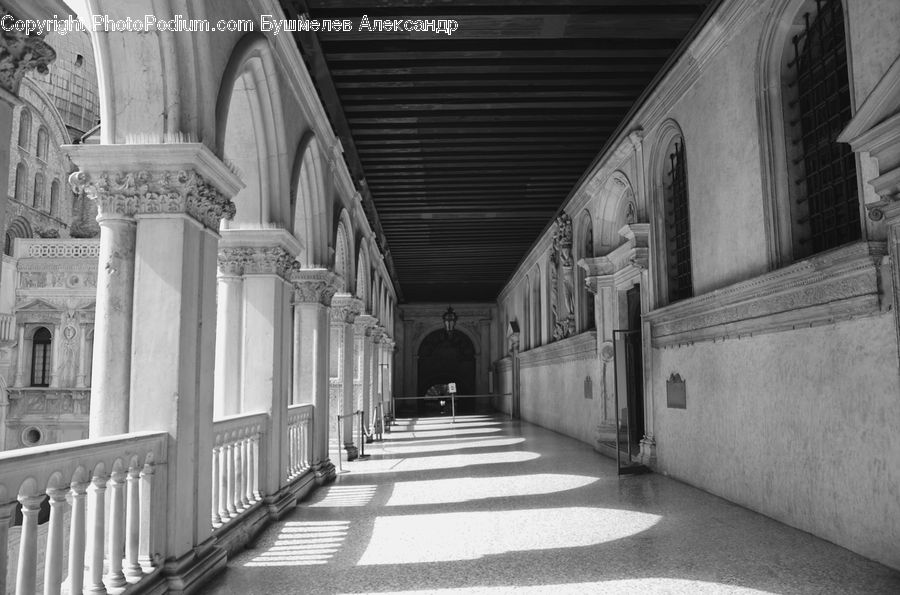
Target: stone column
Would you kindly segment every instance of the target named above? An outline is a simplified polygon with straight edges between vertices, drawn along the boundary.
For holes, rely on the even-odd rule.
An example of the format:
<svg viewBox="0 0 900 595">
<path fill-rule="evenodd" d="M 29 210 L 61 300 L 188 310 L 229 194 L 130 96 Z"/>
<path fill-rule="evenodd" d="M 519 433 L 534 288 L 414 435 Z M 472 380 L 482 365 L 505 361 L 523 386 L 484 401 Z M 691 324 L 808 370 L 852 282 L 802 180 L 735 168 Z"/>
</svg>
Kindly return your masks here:
<svg viewBox="0 0 900 595">
<path fill-rule="evenodd" d="M 293 348 L 294 386 L 293 391 L 295 403 L 311 403 L 315 406 L 313 427 L 314 437 L 312 464 L 319 485 L 332 480 L 336 477 L 334 465 L 330 462 L 328 450 L 329 401 L 329 366 L 330 304 L 335 291 L 336 275 L 325 269 L 300 269 L 293 272 L 291 277 L 294 287 L 294 329 Z"/>
<path fill-rule="evenodd" d="M 15 387 L 24 387 L 28 382 L 26 375 L 26 360 L 27 358 L 25 346 L 25 325 L 21 323 L 18 327 L 17 362 L 16 367 L 16 374 L 14 384 Z"/>
<path fill-rule="evenodd" d="M 362 308 L 362 302 L 347 294 L 338 294 L 332 299 L 331 318 L 332 325 L 338 325 L 340 332 L 339 336 L 342 343 L 341 350 L 341 393 L 342 415 L 351 415 L 354 411 L 353 403 L 354 381 L 355 341 L 354 323 Z M 355 444 L 353 431 L 354 427 L 353 417 L 346 417 L 342 420 L 341 427 L 343 447 L 347 453 L 348 461 L 358 457 L 358 448 Z"/>
<path fill-rule="evenodd" d="M 221 248 L 218 257 L 217 298 L 217 316 L 214 391 L 214 419 L 241 413 L 241 361 L 243 345 L 243 278 L 244 268 L 253 252 L 243 248 Z"/>
<path fill-rule="evenodd" d="M 265 495 L 270 511 L 277 518 L 290 503 L 276 498 L 286 478 L 284 470 L 288 468 L 287 417 L 291 373 L 290 348 L 292 339 L 290 306 L 292 289 L 289 279 L 295 259 L 301 248 L 299 241 L 285 230 L 266 230 L 228 230 L 223 232 L 220 252 L 240 251 L 243 260 L 243 303 L 241 319 L 244 324 L 236 339 L 243 341 L 243 356 L 237 364 L 242 368 L 240 413 L 264 412 L 269 414 L 270 425 L 260 445 L 259 476 L 259 490 Z"/>
<path fill-rule="evenodd" d="M 87 365 L 90 354 L 87 353 L 87 326 L 83 324 L 78 326 L 79 340 L 79 344 L 78 369 L 76 379 L 76 388 L 86 388 Z"/>
<path fill-rule="evenodd" d="M 115 205 L 135 215 L 136 223 L 131 341 L 120 354 L 98 346 L 110 332 L 101 328 L 97 333 L 95 362 L 119 361 L 130 353 L 131 368 L 126 431 L 165 431 L 171 436 L 167 448 L 165 498 L 168 508 L 163 543 L 158 544 L 165 561 L 164 571 L 169 581 L 187 592 L 225 565 L 225 552 L 213 547 L 209 514 L 211 481 L 216 268 L 220 219 L 233 217 L 235 209 L 230 199 L 242 187 L 238 178 L 205 145 L 198 143 L 174 143 L 157 145 L 79 145 L 67 147 L 71 159 L 82 169 L 72 177 L 99 204 Z M 117 309 L 122 295 L 98 292 L 97 324 L 103 320 L 102 312 L 125 312 Z M 120 256 L 105 262 L 101 256 L 101 269 L 129 260 Z M 101 400 L 122 400 L 122 395 L 96 391 Z M 97 417 L 103 430 L 110 428 L 106 418 Z"/>
<path fill-rule="evenodd" d="M 366 426 L 367 430 L 371 428 L 372 409 L 370 388 L 371 380 L 371 375 L 372 343 L 368 333 L 370 328 L 375 324 L 375 319 L 369 315 L 364 314 L 356 318 L 355 325 L 355 332 L 360 351 L 359 355 L 360 375 L 362 391 L 361 400 L 361 408 L 363 411 L 363 422 Z"/>
<path fill-rule="evenodd" d="M 133 178 L 139 172 L 103 170 L 97 177 L 91 177 L 83 171 L 72 174 L 70 182 L 77 192 L 82 192 L 97 205 L 100 230 L 100 246 L 93 354 L 89 435 L 94 438 L 120 434 L 128 432 L 133 310 L 136 227 L 135 217 L 142 192 L 141 184 Z"/>
<path fill-rule="evenodd" d="M 374 424 L 377 433 L 383 431 L 382 427 L 383 417 L 387 412 L 382 403 L 381 388 L 381 374 L 382 342 L 384 330 L 383 327 L 376 325 L 370 331 L 372 343 L 372 362 L 371 393 L 372 411 L 375 412 L 379 404 L 382 404 L 381 412 L 381 417 L 374 419 Z"/>
</svg>

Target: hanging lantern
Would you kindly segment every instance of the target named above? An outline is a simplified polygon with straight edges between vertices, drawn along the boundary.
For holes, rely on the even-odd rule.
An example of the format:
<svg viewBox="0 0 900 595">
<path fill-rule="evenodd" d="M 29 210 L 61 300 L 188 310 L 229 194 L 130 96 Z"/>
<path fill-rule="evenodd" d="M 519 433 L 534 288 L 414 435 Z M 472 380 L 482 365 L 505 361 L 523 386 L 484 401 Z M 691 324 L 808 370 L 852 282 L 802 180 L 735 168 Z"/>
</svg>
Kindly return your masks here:
<svg viewBox="0 0 900 595">
<path fill-rule="evenodd" d="M 449 336 L 454 330 L 458 317 L 451 306 L 448 306 L 447 311 L 443 314 L 442 319 L 444 324 L 445 330 Z"/>
</svg>

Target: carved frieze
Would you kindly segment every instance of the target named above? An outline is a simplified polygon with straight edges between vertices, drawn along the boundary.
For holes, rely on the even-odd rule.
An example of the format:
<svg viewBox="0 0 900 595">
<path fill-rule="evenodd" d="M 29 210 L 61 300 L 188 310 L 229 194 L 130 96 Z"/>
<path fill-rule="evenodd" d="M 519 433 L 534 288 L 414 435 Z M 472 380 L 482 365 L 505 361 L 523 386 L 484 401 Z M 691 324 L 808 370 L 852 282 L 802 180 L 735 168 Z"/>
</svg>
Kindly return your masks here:
<svg viewBox="0 0 900 595">
<path fill-rule="evenodd" d="M 54 271 L 27 271 L 19 273 L 18 289 L 74 289 L 97 288 L 97 273 Z"/>
<path fill-rule="evenodd" d="M 8 414 L 8 419 L 20 419 L 26 416 L 55 417 L 63 415 L 88 415 L 90 411 L 90 389 L 75 390 L 71 389 L 58 389 L 8 388 L 9 409 Z"/>
<path fill-rule="evenodd" d="M 41 74 L 49 73 L 48 67 L 56 58 L 56 51 L 37 35 L 26 35 L 24 31 L 3 30 L 0 34 L 0 85 L 7 91 L 14 94 L 18 94 L 21 81 L 29 71 L 34 70 Z M 5 17 L 8 13 L 0 7 L 0 16 Z"/>
<path fill-rule="evenodd" d="M 520 363 L 523 368 L 572 362 L 597 358 L 597 336 L 596 331 L 588 331 L 583 333 L 520 353 L 519 358 Z"/>
<path fill-rule="evenodd" d="M 167 170 L 157 171 L 139 170 L 135 171 L 105 171 L 94 174 L 79 170 L 70 176 L 69 181 L 76 192 L 83 193 L 98 205 L 99 217 L 131 217 L 144 214 L 187 214 L 211 229 L 218 231 L 221 219 L 232 219 L 236 211 L 234 203 L 198 173 L 192 170 Z"/>
</svg>

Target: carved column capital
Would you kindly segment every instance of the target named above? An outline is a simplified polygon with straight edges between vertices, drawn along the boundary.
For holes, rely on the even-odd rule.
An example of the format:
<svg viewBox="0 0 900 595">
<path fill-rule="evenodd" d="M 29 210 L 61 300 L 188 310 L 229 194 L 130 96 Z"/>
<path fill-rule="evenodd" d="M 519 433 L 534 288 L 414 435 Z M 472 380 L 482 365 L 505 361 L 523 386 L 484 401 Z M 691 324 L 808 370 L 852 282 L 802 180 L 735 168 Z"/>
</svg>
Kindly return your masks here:
<svg viewBox="0 0 900 595">
<path fill-rule="evenodd" d="M 239 276 L 243 275 L 246 265 L 251 261 L 253 250 L 249 248 L 239 247 L 233 248 L 223 248 L 218 251 L 218 267 L 220 276 Z"/>
<path fill-rule="evenodd" d="M 377 320 L 369 314 L 359 314 L 354 322 L 356 336 L 367 336 L 367 331 L 377 324 Z"/>
<path fill-rule="evenodd" d="M 316 303 L 327 306 L 331 306 L 333 296 L 337 291 L 335 274 L 325 269 L 293 269 L 290 275 L 290 279 L 294 287 L 294 303 Z"/>
<path fill-rule="evenodd" d="M 196 171 L 188 169 L 178 170 L 140 170 L 101 171 L 93 173 L 80 170 L 70 175 L 69 182 L 73 188 L 98 204 L 98 218 L 130 218 L 138 215 L 187 214 L 209 228 L 218 231 L 221 219 L 231 219 L 236 211 L 234 203 Z"/>
<path fill-rule="evenodd" d="M 331 307 L 331 323 L 353 324 L 362 311 L 362 301 L 348 294 L 337 294 L 332 298 Z"/>
<path fill-rule="evenodd" d="M 0 33 L 0 87 L 13 94 L 18 94 L 21 81 L 29 70 L 35 70 L 41 74 L 48 74 L 48 65 L 56 59 L 56 51 L 37 35 L 26 35 L 24 31 L 4 31 Z M 6 17 L 9 13 L 0 6 L 0 17 Z"/>
<path fill-rule="evenodd" d="M 260 247 L 252 248 L 249 260 L 244 267 L 244 274 L 272 274 L 277 275 L 285 279 L 290 279 L 291 273 L 294 269 L 295 265 L 299 266 L 293 255 L 282 247 L 277 246 L 271 247 Z"/>
</svg>

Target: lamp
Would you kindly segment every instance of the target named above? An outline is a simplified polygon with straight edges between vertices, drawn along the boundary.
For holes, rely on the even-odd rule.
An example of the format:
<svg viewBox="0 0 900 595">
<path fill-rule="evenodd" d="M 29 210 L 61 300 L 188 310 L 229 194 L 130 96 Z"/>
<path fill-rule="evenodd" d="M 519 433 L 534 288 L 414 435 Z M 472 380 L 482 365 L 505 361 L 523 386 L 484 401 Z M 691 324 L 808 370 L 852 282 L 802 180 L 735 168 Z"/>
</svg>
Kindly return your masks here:
<svg viewBox="0 0 900 595">
<path fill-rule="evenodd" d="M 455 327 L 458 317 L 450 305 L 447 310 L 442 316 L 443 323 L 446 331 L 449 336 L 454 331 Z"/>
</svg>

